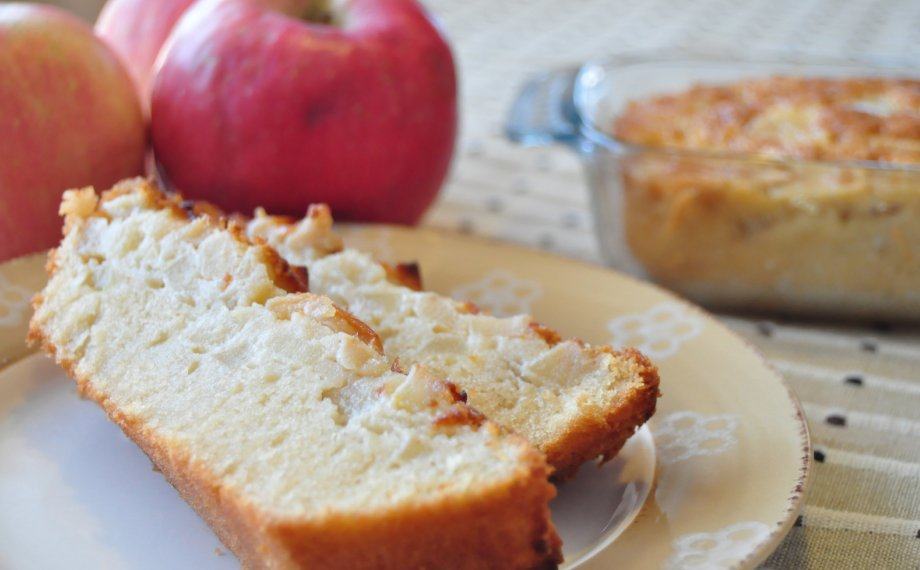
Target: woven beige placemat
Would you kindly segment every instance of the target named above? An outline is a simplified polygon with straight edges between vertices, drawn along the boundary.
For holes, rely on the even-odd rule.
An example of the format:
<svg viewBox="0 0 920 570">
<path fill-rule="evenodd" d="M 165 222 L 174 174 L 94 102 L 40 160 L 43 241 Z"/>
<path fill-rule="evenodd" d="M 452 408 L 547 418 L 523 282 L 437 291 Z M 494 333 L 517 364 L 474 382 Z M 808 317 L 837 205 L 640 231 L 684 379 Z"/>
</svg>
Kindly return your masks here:
<svg viewBox="0 0 920 570">
<path fill-rule="evenodd" d="M 631 51 L 687 48 L 745 53 L 781 52 L 785 55 L 896 59 L 920 65 L 920 1 L 899 1 L 703 0 L 683 2 L 671 0 L 627 1 L 593 0 L 558 1 L 428 0 L 427 4 L 440 19 L 454 43 L 459 62 L 463 94 L 463 127 L 459 152 L 450 181 L 440 201 L 425 220 L 431 225 L 513 241 L 598 263 L 599 259 L 590 216 L 588 191 L 577 159 L 564 149 L 525 149 L 513 146 L 502 138 L 503 121 L 518 86 L 533 72 L 600 56 Z M 886 326 L 840 327 L 725 316 L 724 321 L 756 345 L 791 384 L 804 404 L 815 442 L 815 474 L 804 512 L 787 539 L 764 566 L 776 568 L 920 568 L 920 330 Z"/>
</svg>

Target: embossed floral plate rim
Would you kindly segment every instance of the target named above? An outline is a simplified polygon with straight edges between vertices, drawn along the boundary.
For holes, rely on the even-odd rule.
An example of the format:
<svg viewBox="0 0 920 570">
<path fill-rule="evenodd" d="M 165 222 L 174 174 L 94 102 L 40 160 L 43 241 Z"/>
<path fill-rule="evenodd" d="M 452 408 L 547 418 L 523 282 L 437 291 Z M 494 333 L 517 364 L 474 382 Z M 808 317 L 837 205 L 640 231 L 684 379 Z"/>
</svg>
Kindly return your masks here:
<svg viewBox="0 0 920 570">
<path fill-rule="evenodd" d="M 346 224 L 340 227 L 348 246 L 370 251 L 385 261 L 419 261 L 424 287 L 471 301 L 500 314 L 501 303 L 511 301 L 510 309 L 528 312 L 564 333 L 598 343 L 610 343 L 627 324 L 624 320 L 678 314 L 690 323 L 675 333 L 676 338 L 692 335 L 686 348 L 652 344 L 640 347 L 661 367 L 663 396 L 652 424 L 659 464 L 656 473 L 657 489 L 628 529 L 605 547 L 591 550 L 589 559 L 580 561 L 578 568 L 755 568 L 774 551 L 795 523 L 811 480 L 812 448 L 808 425 L 797 397 L 779 373 L 772 369 L 760 352 L 706 311 L 663 288 L 607 268 L 492 239 L 433 229 L 395 226 Z M 658 427 L 670 418 L 685 413 L 717 417 L 734 416 L 740 424 L 758 418 L 769 433 L 760 433 L 760 441 L 778 446 L 731 450 L 722 456 L 742 462 L 740 472 L 755 478 L 769 472 L 772 496 L 735 504 L 729 499 L 719 516 L 698 512 L 682 512 L 674 522 L 688 522 L 699 529 L 674 536 L 662 528 L 662 515 L 654 512 L 655 497 L 671 473 L 688 474 L 685 459 L 700 462 L 700 458 L 669 457 Z M 742 389 L 757 387 L 767 389 L 748 402 L 700 402 L 705 394 L 676 394 L 677 381 L 710 376 L 707 386 L 732 381 L 731 374 L 740 363 L 747 375 L 734 379 Z M 728 545 L 725 560 L 696 557 L 693 548 L 730 539 L 734 533 L 754 535 L 748 543 Z M 605 287 L 622 296 L 609 318 L 600 317 L 598 306 L 583 297 Z M 495 291 L 508 276 L 515 277 L 522 296 L 498 295 L 498 307 L 475 297 L 476 291 Z M 692 351 L 694 343 L 703 345 L 725 368 L 709 371 L 700 350 Z M 695 502 L 724 502 L 723 494 L 710 491 L 711 496 L 697 496 Z M 719 474 L 718 466 L 707 470 L 693 469 L 693 476 Z M 583 309 L 576 314 L 563 301 L 577 301 Z M 757 475 L 742 468 L 759 464 L 762 472 Z M 682 357 L 693 372 L 681 373 Z M 751 480 L 727 481 L 740 488 Z M 760 512 L 761 518 L 740 516 L 749 512 Z M 645 323 L 647 331 L 662 330 L 653 324 Z M 687 410 L 673 409 L 680 404 L 694 404 Z M 476 276 L 470 280 L 456 278 L 457 274 Z M 703 453 L 702 460 L 718 457 Z M 691 384 L 690 393 L 702 386 Z M 545 289 L 538 295 L 533 286 Z"/>
<path fill-rule="evenodd" d="M 657 449 L 656 487 L 628 528 L 617 530 L 615 540 L 606 532 L 579 554 L 577 568 L 664 568 L 755 567 L 774 550 L 796 520 L 809 481 L 811 450 L 807 427 L 799 403 L 781 378 L 754 349 L 708 314 L 658 287 L 600 267 L 486 239 L 432 230 L 382 226 L 342 226 L 347 244 L 373 252 L 385 260 L 418 260 L 426 288 L 468 299 L 496 312 L 530 311 L 565 334 L 592 341 L 639 344 L 661 367 L 663 396 L 651 425 Z M 32 353 L 23 343 L 28 310 L 21 307 L 27 292 L 37 291 L 43 280 L 43 256 L 32 256 L 0 264 L 0 325 L 0 370 Z M 18 322 L 12 325 L 8 304 L 15 296 Z M 719 367 L 700 361 L 717 357 Z M 752 390 L 747 400 L 731 397 Z"/>
</svg>

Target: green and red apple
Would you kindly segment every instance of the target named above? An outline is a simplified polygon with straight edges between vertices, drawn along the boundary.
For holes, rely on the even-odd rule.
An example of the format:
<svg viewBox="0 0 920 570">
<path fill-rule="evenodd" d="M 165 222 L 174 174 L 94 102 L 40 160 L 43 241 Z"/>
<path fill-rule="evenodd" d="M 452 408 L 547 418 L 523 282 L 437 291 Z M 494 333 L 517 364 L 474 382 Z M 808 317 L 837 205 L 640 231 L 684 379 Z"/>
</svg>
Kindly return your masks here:
<svg viewBox="0 0 920 570">
<path fill-rule="evenodd" d="M 61 238 L 61 223 L 57 213 L 62 191 L 68 188 L 89 185 L 105 188 L 120 179 L 142 173 L 146 141 L 145 124 L 131 79 L 113 52 L 94 35 L 91 28 L 75 17 L 55 8 L 30 4 L 4 3 L 0 6 L 0 260 L 51 247 Z"/>
</svg>

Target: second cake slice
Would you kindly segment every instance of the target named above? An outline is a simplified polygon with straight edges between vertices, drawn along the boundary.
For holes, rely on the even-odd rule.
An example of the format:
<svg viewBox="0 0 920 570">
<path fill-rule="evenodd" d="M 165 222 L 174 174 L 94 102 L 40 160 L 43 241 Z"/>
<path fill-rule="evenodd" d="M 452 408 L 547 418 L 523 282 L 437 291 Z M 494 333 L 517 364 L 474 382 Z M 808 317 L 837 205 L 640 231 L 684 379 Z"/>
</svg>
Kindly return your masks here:
<svg viewBox="0 0 920 570">
<path fill-rule="evenodd" d="M 246 226 L 250 238 L 265 240 L 293 265 L 307 267 L 311 291 L 327 295 L 378 331 L 387 355 L 405 365 L 419 363 L 457 383 L 468 394 L 470 403 L 493 420 L 523 435 L 545 453 L 559 480 L 571 476 L 582 463 L 599 456 L 610 458 L 655 411 L 659 380 L 656 368 L 639 352 L 629 349 L 618 351 L 606 346 L 592 346 L 577 340 L 566 340 L 526 315 L 503 319 L 481 313 L 473 306 L 430 292 L 418 291 L 417 275 L 377 262 L 369 255 L 353 249 L 342 249 L 342 241 L 332 230 L 332 217 L 327 206 L 316 205 L 300 221 L 258 213 Z"/>
</svg>

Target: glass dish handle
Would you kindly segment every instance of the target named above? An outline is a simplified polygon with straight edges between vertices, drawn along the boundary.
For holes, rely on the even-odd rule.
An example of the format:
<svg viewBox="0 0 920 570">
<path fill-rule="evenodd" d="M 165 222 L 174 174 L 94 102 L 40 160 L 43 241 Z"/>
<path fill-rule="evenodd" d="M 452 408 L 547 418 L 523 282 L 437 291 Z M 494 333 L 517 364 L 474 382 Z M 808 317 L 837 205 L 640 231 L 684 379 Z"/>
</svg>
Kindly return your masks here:
<svg viewBox="0 0 920 570">
<path fill-rule="evenodd" d="M 582 140 L 580 120 L 574 104 L 573 91 L 580 67 L 576 66 L 544 72 L 529 77 L 519 92 L 512 106 L 506 126 L 506 136 L 511 140 L 523 145 L 532 146 L 559 143 L 575 146 Z"/>
</svg>

